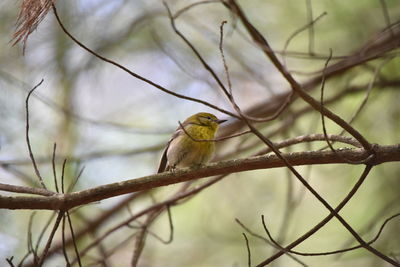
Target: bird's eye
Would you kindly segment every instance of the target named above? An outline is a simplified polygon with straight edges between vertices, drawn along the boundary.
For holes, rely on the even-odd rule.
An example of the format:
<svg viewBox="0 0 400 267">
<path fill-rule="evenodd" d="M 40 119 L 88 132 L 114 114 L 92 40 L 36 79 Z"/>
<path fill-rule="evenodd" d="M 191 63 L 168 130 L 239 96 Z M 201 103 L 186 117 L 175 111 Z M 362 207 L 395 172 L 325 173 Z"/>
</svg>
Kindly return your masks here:
<svg viewBox="0 0 400 267">
<path fill-rule="evenodd" d="M 209 120 L 211 120 L 211 117 L 209 116 L 205 117 Z"/>
</svg>

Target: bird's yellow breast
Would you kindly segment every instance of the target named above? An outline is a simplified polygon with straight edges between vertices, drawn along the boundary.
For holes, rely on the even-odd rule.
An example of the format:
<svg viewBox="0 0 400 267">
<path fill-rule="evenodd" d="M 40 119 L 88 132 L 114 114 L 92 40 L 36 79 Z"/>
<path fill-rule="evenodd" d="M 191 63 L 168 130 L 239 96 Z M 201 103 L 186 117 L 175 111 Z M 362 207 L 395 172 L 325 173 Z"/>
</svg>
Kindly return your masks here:
<svg viewBox="0 0 400 267">
<path fill-rule="evenodd" d="M 215 146 L 214 142 L 198 141 L 194 140 L 208 140 L 213 139 L 216 131 L 208 127 L 201 126 L 195 125 L 190 125 L 185 127 L 187 134 L 183 132 L 177 137 L 171 141 L 167 154 L 168 164 L 172 166 L 183 167 L 187 167 L 206 163 L 210 161 L 213 154 L 215 150 Z M 192 138 L 186 135 L 189 134 Z"/>
</svg>

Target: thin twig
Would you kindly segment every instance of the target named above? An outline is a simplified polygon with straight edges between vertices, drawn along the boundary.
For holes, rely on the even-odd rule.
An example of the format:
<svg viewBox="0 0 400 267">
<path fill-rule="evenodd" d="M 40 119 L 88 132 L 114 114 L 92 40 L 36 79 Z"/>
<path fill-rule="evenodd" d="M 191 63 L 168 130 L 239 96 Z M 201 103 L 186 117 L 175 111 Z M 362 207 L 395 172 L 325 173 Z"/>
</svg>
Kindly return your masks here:
<svg viewBox="0 0 400 267">
<path fill-rule="evenodd" d="M 151 223 L 156 219 L 158 215 L 158 211 L 154 211 L 150 213 L 149 213 L 143 226 L 135 240 L 135 245 L 132 258 L 131 261 L 131 265 L 132 267 L 136 267 L 138 263 L 144 247 L 147 235 L 147 228 L 150 227 Z"/>
<path fill-rule="evenodd" d="M 235 221 L 247 232 L 254 237 L 258 238 L 258 239 L 262 240 L 268 244 L 276 248 L 276 246 L 269 240 L 263 236 L 256 233 L 252 231 L 238 219 L 236 218 L 235 217 Z M 289 253 L 286 253 L 286 255 L 301 265 L 305 267 L 307 267 L 307 265 L 303 262 L 301 261 L 297 258 Z"/>
<path fill-rule="evenodd" d="M 170 21 L 171 26 L 174 31 L 182 40 L 192 51 L 195 55 L 200 61 L 205 69 L 210 73 L 219 86 L 229 98 L 229 93 L 228 91 L 216 73 L 212 68 L 203 58 L 200 53 L 186 37 L 180 32 L 176 26 L 172 13 L 168 5 L 164 0 L 163 3 L 167 11 Z M 235 116 L 236 118 L 240 118 L 236 115 Z"/>
<path fill-rule="evenodd" d="M 6 258 L 6 260 L 10 267 L 14 267 L 13 261 L 14 257 L 14 256 L 10 256 L 12 257 Z"/>
<path fill-rule="evenodd" d="M 114 254 L 116 252 L 129 241 L 139 233 L 140 232 L 135 232 L 129 235 L 118 244 L 112 248 L 110 249 L 108 249 L 106 257 L 100 260 L 96 261 L 88 266 L 98 267 L 99 265 L 99 263 L 103 263 L 105 260 L 107 258 Z M 106 264 L 105 266 L 107 266 Z"/>
<path fill-rule="evenodd" d="M 247 134 L 252 132 L 250 131 L 246 131 L 228 136 L 223 137 L 219 138 L 209 139 L 199 139 L 195 138 L 189 133 L 188 132 L 184 126 L 179 120 L 178 123 L 180 126 L 180 127 L 190 139 L 196 142 L 218 142 L 227 140 L 233 138 L 241 136 Z"/>
<path fill-rule="evenodd" d="M 284 67 L 287 67 L 286 60 L 287 52 L 287 48 L 288 48 L 290 43 L 296 36 L 302 32 L 307 29 L 309 29 L 309 50 L 308 54 L 315 55 L 313 51 L 313 44 L 311 47 L 311 43 L 313 43 L 313 36 L 312 38 L 313 32 L 311 35 L 311 29 L 313 29 L 313 25 L 319 20 L 326 15 L 327 15 L 327 12 L 323 12 L 323 13 L 313 20 L 311 18 L 310 22 L 293 32 L 286 41 L 283 49 L 281 53 L 282 58 Z M 307 0 L 305 1 L 309 1 L 311 0 Z"/>
<path fill-rule="evenodd" d="M 11 162 L 5 162 L 4 164 L 0 162 L 0 165 L 5 171 L 10 173 L 16 178 L 22 180 L 23 183 L 31 186 L 32 187 L 39 188 L 44 190 L 46 189 L 41 188 L 37 178 L 30 175 L 31 173 L 28 174 L 20 170 L 17 166 L 13 166 L 13 164 L 7 164 Z M 24 164 L 22 165 L 30 165 L 31 163 L 30 157 L 29 159 L 24 159 Z"/>
<path fill-rule="evenodd" d="M 40 233 L 34 250 L 35 254 L 38 254 L 39 246 L 44 235 L 51 223 L 56 214 L 56 213 L 53 212 L 47 221 L 45 225 Z"/>
<path fill-rule="evenodd" d="M 309 38 L 308 43 L 309 47 L 309 51 L 308 51 L 311 56 L 314 55 L 314 42 L 315 44 L 314 27 L 315 21 L 319 20 L 318 19 L 318 18 L 314 20 L 313 17 L 313 11 L 312 4 L 312 0 L 306 0 L 306 5 L 308 20 L 310 25 L 309 30 Z M 325 12 L 324 12 L 325 14 L 327 13 Z"/>
<path fill-rule="evenodd" d="M 65 192 L 64 185 L 65 184 L 64 182 L 65 168 L 67 160 L 68 159 L 64 159 L 62 166 L 61 181 L 61 191 L 64 195 Z"/>
<path fill-rule="evenodd" d="M 247 260 L 248 264 L 248 267 L 251 267 L 251 251 L 249 245 L 249 241 L 245 233 L 242 233 L 243 237 L 244 237 L 247 250 L 247 254 L 248 262 Z"/>
<path fill-rule="evenodd" d="M 168 240 L 163 242 L 164 244 L 168 244 L 172 242 L 173 240 L 174 232 L 174 228 L 172 218 L 171 209 L 170 205 L 167 205 L 167 211 L 169 223 L 170 229 L 170 235 Z"/>
<path fill-rule="evenodd" d="M 30 142 L 29 133 L 29 127 L 30 129 L 29 120 L 29 99 L 34 90 L 40 86 L 43 83 L 44 79 L 42 79 L 39 83 L 32 88 L 29 92 L 26 99 L 26 103 L 25 107 L 26 111 L 26 140 L 29 152 L 29 155 L 31 159 L 36 175 L 38 178 L 42 187 L 45 189 L 47 189 L 36 163 L 32 150 Z"/>
<path fill-rule="evenodd" d="M 365 96 L 362 102 L 358 108 L 354 113 L 349 121 L 349 124 L 353 123 L 357 117 L 361 112 L 365 106 L 368 100 L 376 81 L 379 73 L 385 64 L 386 64 L 394 58 L 395 57 L 389 57 L 384 60 L 376 67 L 374 71 L 373 76 L 370 83 L 369 83 L 367 87 Z M 341 131 L 340 135 L 344 134 L 344 130 Z"/>
<path fill-rule="evenodd" d="M 281 250 L 262 262 L 257 265 L 258 267 L 265 266 L 272 262 L 281 256 L 285 254 L 285 251 L 289 251 L 310 237 L 314 234 L 325 225 L 335 216 L 331 213 L 328 215 L 311 229 L 304 234 L 300 237 L 288 245 L 285 246 L 283 250 Z M 367 165 L 364 170 L 360 177 L 356 183 L 346 196 L 339 204 L 335 209 L 337 213 L 343 208 L 354 195 L 356 193 L 367 177 L 372 167 Z"/>
<path fill-rule="evenodd" d="M 261 215 L 262 223 L 264 230 L 269 238 L 270 242 L 272 242 L 273 243 L 275 247 L 279 248 L 282 252 L 287 253 L 292 253 L 292 251 L 287 249 L 283 247 L 276 241 L 274 239 L 271 235 L 270 232 L 267 227 L 265 221 L 264 215 Z"/>
<path fill-rule="evenodd" d="M 69 186 L 67 190 L 67 192 L 71 192 L 77 183 L 79 179 L 83 173 L 85 169 L 85 166 L 83 166 L 80 170 L 78 174 L 77 174 L 75 179 L 74 180 Z"/>
<path fill-rule="evenodd" d="M 290 224 L 293 222 L 292 217 L 294 216 L 296 207 L 297 207 L 295 200 L 294 193 L 294 183 L 295 181 L 290 170 L 286 169 L 285 171 L 286 177 L 286 185 L 285 202 L 281 221 L 278 232 L 278 239 L 280 242 L 284 242 L 286 236 L 289 231 Z M 309 181 L 309 177 L 305 175 L 308 183 Z M 288 152 L 292 152 L 290 148 L 289 148 Z M 305 190 L 305 187 L 300 187 L 304 190 Z"/>
<path fill-rule="evenodd" d="M 361 112 L 365 106 L 367 102 L 378 77 L 378 75 L 382 67 L 391 60 L 393 59 L 393 57 L 389 57 L 386 59 L 380 64 L 376 67 L 373 73 L 373 76 L 370 82 L 368 83 L 365 96 L 362 102 L 352 116 L 348 123 L 351 124 L 354 122 L 357 117 Z M 342 136 L 345 132 L 344 128 L 342 131 L 338 134 Z M 330 146 L 326 146 L 326 147 L 321 148 L 321 151 L 325 149 Z M 322 85 L 321 90 L 321 94 L 324 87 Z M 336 141 L 332 140 L 332 144 Z M 320 104 L 323 104 L 322 100 Z M 321 83 L 324 84 L 324 83 L 325 82 Z"/>
<path fill-rule="evenodd" d="M 323 131 L 324 136 L 327 144 L 331 150 L 332 152 L 336 152 L 336 151 L 333 147 L 328 137 L 328 134 L 326 129 L 325 118 L 324 114 L 322 111 L 324 107 L 324 91 L 326 79 L 325 76 L 325 72 L 323 72 L 321 85 L 320 96 L 320 110 L 321 120 Z M 330 53 L 328 58 L 325 63 L 324 69 L 325 71 L 331 59 L 333 54 L 332 49 L 330 49 Z"/>
<path fill-rule="evenodd" d="M 162 243 L 166 245 L 171 243 L 173 240 L 173 236 L 174 230 L 171 213 L 170 210 L 170 205 L 167 205 L 167 211 L 169 223 L 170 230 L 170 234 L 168 239 L 167 240 L 163 240 L 160 236 L 153 232 L 149 230 L 147 226 L 143 224 L 138 224 L 138 226 L 134 226 L 130 224 L 127 224 L 128 227 L 133 229 L 137 229 L 146 230 L 148 234 L 152 236 L 156 239 L 160 241 Z M 131 210 L 129 209 L 131 216 L 133 216 L 133 214 Z"/>
<path fill-rule="evenodd" d="M 43 188 L 38 188 L 22 186 L 6 184 L 0 183 L 0 191 L 5 191 L 19 193 L 25 193 L 38 195 L 47 196 L 51 196 L 56 194 L 56 193 Z"/>
<path fill-rule="evenodd" d="M 229 94 L 232 96 L 232 85 L 229 72 L 228 65 L 227 65 L 224 53 L 223 44 L 223 34 L 224 36 L 223 28 L 227 21 L 222 21 L 220 27 L 220 35 L 219 48 L 221 56 L 223 63 L 224 68 L 226 77 L 227 78 Z"/>
<path fill-rule="evenodd" d="M 264 219 L 264 215 L 262 215 L 262 222 L 264 229 L 268 236 L 271 242 L 287 253 L 288 252 L 298 255 L 303 256 L 324 256 L 343 253 L 358 249 L 363 248 L 363 245 L 359 245 L 347 248 L 332 251 L 320 252 L 300 252 L 292 250 L 286 251 L 286 249 L 280 246 L 274 239 L 270 233 L 267 227 Z M 395 218 L 400 216 L 400 212 L 396 214 L 391 216 L 384 221 L 374 238 L 367 242 L 370 245 L 377 241 L 383 230 L 388 223 Z"/>
<path fill-rule="evenodd" d="M 321 84 L 320 103 L 320 110 L 322 127 L 326 142 L 331 151 L 337 154 L 337 151 L 335 150 L 328 137 L 325 121 L 325 117 L 324 112 L 321 111 L 324 109 L 324 91 L 326 79 L 325 78 L 325 72 L 323 72 L 322 80 Z M 372 159 L 374 156 L 373 152 L 365 158 L 360 161 L 356 161 L 356 162 L 350 160 L 346 158 L 343 158 L 347 163 L 352 164 L 356 164 L 365 163 Z M 330 56 L 325 63 L 324 69 L 325 71 L 332 57 L 332 49 L 330 49 Z"/>
<path fill-rule="evenodd" d="M 43 264 L 46 258 L 47 253 L 51 245 L 53 238 L 58 227 L 64 215 L 64 213 L 63 211 L 59 211 L 56 221 L 53 227 L 47 242 L 43 252 L 39 259 L 38 264 L 37 266 L 41 267 Z"/>
<path fill-rule="evenodd" d="M 361 248 L 363 247 L 361 245 L 357 245 L 352 247 L 338 250 L 334 251 L 325 252 L 315 253 L 301 253 L 301 255 L 308 256 L 322 256 L 335 254 L 342 253 L 350 251 Z M 377 241 L 384 229 L 387 224 L 392 220 L 400 216 L 400 213 L 396 213 L 398 214 L 395 214 L 386 219 L 385 220 L 382 224 L 374 238 L 367 242 L 368 244 L 372 244 Z M 295 253 L 300 255 L 300 253 L 299 252 Z"/>
<path fill-rule="evenodd" d="M 392 37 L 394 37 L 394 33 L 392 28 L 391 25 L 392 25 L 390 17 L 386 3 L 386 0 L 380 0 L 380 2 L 382 9 L 383 14 L 387 27 L 389 30 Z"/>
<path fill-rule="evenodd" d="M 237 118 L 237 115 L 233 113 L 223 109 L 206 101 L 199 99 L 186 96 L 177 93 L 169 90 L 162 86 L 136 73 L 132 71 L 120 64 L 105 57 L 100 55 L 92 50 L 86 46 L 72 35 L 65 27 L 61 21 L 55 6 L 53 4 L 53 11 L 56 17 L 57 21 L 64 32 L 71 39 L 79 46 L 88 52 L 100 59 L 115 66 L 128 73 L 132 76 L 166 93 L 182 99 L 183 99 L 199 103 L 226 114 Z"/>
<path fill-rule="evenodd" d="M 70 230 L 71 235 L 73 242 L 75 252 L 77 261 L 79 266 L 82 267 L 81 258 L 80 260 L 80 255 L 75 238 L 74 230 L 73 229 L 72 220 L 71 220 L 69 212 L 67 210 L 66 214 L 68 221 L 68 223 Z"/>
<path fill-rule="evenodd" d="M 109 130 L 117 130 L 123 132 L 134 134 L 143 135 L 164 135 L 170 133 L 170 130 L 164 127 L 159 129 L 148 130 L 140 128 L 136 128 L 127 124 L 124 124 L 113 121 L 106 121 L 89 118 L 81 115 L 71 110 L 66 107 L 62 106 L 52 99 L 43 95 L 36 91 L 32 96 L 53 110 L 71 118 L 78 122 L 82 123 L 86 123 L 93 126 L 97 127 L 101 127 L 105 128 Z M 4 75 L 6 79 L 11 80 L 10 82 L 16 83 L 15 81 L 17 80 L 18 89 L 25 92 L 25 89 L 19 88 L 28 86 L 28 84 L 20 80 L 16 77 L 9 73 L 2 70 L 0 70 L 0 74 L 3 78 Z M 84 65 L 91 65 L 87 62 L 91 62 L 96 57 L 92 57 L 87 60 L 86 64 L 81 65 L 81 71 L 85 69 Z M 75 72 L 79 74 L 79 69 Z M 38 159 L 36 156 L 36 162 L 38 163 Z M 114 40 L 110 36 L 110 40 Z M 65 158 L 62 155 L 61 158 Z"/>
<path fill-rule="evenodd" d="M 132 201 L 143 195 L 143 191 L 135 193 L 122 200 L 121 202 L 109 210 L 105 211 L 88 223 L 81 229 L 79 229 L 75 235 L 75 238 L 78 242 L 82 238 L 88 233 L 97 229 L 107 222 L 114 216 L 122 209 L 128 204 Z M 61 242 L 57 244 L 49 251 L 49 255 L 55 255 L 56 252 L 60 250 L 64 247 L 72 244 L 73 242 L 71 235 L 67 240 L 64 241 L 65 245 Z"/>
<path fill-rule="evenodd" d="M 99 264 L 103 266 L 103 267 L 107 267 L 110 266 L 107 259 L 108 258 L 110 254 L 107 252 L 109 245 L 105 245 L 101 243 L 99 243 L 97 247 L 97 249 L 99 252 Z M 96 231 L 91 231 L 89 234 L 91 238 L 95 239 L 97 238 L 97 234 Z M 88 222 L 85 217 L 83 221 Z M 79 215 L 82 216 L 82 214 Z"/>
<path fill-rule="evenodd" d="M 68 255 L 66 248 L 65 235 L 65 223 L 66 217 L 64 214 L 62 222 L 62 248 L 63 254 L 66 264 L 67 267 L 70 267 L 71 265 L 69 260 Z"/>
<path fill-rule="evenodd" d="M 204 1 L 196 2 L 189 5 L 177 11 L 173 16 L 174 19 L 176 19 L 184 13 L 191 9 L 192 8 L 196 6 L 205 4 L 214 3 L 220 3 L 220 0 L 206 0 Z"/>
<path fill-rule="evenodd" d="M 326 141 L 326 138 L 330 140 L 331 141 L 338 142 L 351 145 L 357 147 L 361 147 L 360 143 L 357 140 L 350 137 L 346 137 L 339 135 L 333 135 L 329 134 L 326 136 L 323 134 L 312 134 L 308 135 L 304 135 L 291 138 L 284 140 L 283 141 L 274 143 L 275 147 L 281 149 L 279 148 L 283 148 L 302 143 L 308 143 L 318 141 Z M 256 153 L 255 155 L 261 155 L 266 154 L 272 151 L 270 148 L 265 148 Z"/>
<path fill-rule="evenodd" d="M 32 234 L 32 227 L 34 218 L 36 214 L 36 211 L 35 211 L 33 212 L 32 212 L 29 218 L 28 228 L 27 235 L 28 235 L 27 242 L 28 252 L 26 256 L 30 256 L 29 255 L 31 252 L 33 255 L 34 261 L 36 265 L 38 262 L 38 256 L 36 252 L 33 247 Z M 21 266 L 25 258 L 25 257 L 21 260 L 20 264 Z"/>
<path fill-rule="evenodd" d="M 364 235 L 365 235 L 369 233 L 373 230 L 377 223 L 377 221 L 386 216 L 386 214 L 394 208 L 397 208 L 398 204 L 400 200 L 400 195 L 398 195 L 398 196 L 391 200 L 371 218 L 369 223 L 362 226 L 362 227 L 359 232 Z M 354 242 L 354 240 L 352 239 L 347 239 L 347 241 L 342 243 L 341 247 L 346 248 L 346 247 L 350 247 Z M 341 256 L 342 255 L 337 255 L 334 260 L 338 260 Z"/>
<path fill-rule="evenodd" d="M 55 142 L 53 147 L 52 162 L 52 166 L 54 181 L 56 192 L 59 193 L 58 183 L 57 181 L 56 168 L 55 164 L 56 148 L 56 144 Z"/>
<path fill-rule="evenodd" d="M 228 65 L 227 65 L 224 53 L 223 45 L 224 37 L 223 39 L 224 34 L 223 29 L 224 25 L 228 22 L 223 21 L 220 26 L 220 33 L 219 48 L 222 61 L 224 69 L 228 84 L 228 90 L 220 86 L 223 91 L 235 109 L 237 105 L 233 97 L 232 90 L 232 85 L 230 77 Z M 246 117 L 246 119 L 255 121 L 260 122 L 265 122 L 273 120 L 277 118 L 288 106 L 292 102 L 293 90 L 285 100 L 276 111 L 274 114 L 265 118 L 258 118 L 252 117 L 247 115 L 242 112 L 242 116 Z M 189 45 L 206 68 L 212 75 L 219 85 L 217 77 L 211 67 L 206 67 L 209 65 L 205 61 L 192 45 L 191 45 L 189 41 L 185 39 L 185 42 Z M 183 38 L 183 34 L 178 34 Z"/>
<path fill-rule="evenodd" d="M 164 147 L 165 147 L 165 142 L 162 143 L 135 149 L 117 150 L 108 150 L 91 152 L 67 158 L 69 163 L 95 160 L 108 157 L 118 157 L 131 156 L 140 154 L 145 153 L 158 151 Z M 0 163 L 3 168 L 10 168 L 11 165 L 24 165 L 31 164 L 30 159 L 12 159 L 5 161 L 0 161 Z M 46 156 L 44 157 L 36 157 L 36 163 L 48 163 L 52 161 L 51 157 Z M 56 154 L 55 162 L 61 162 L 68 156 L 64 155 L 58 156 Z M 28 178 L 24 178 L 27 183 L 31 183 Z"/>
</svg>

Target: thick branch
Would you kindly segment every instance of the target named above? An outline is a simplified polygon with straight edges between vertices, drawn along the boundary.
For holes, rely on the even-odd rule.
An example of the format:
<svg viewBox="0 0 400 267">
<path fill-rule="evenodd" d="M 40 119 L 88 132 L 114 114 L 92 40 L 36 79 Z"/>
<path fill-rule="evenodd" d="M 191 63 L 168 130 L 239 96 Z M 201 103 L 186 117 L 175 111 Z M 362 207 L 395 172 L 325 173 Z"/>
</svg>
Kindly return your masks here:
<svg viewBox="0 0 400 267">
<path fill-rule="evenodd" d="M 210 164 L 206 166 L 196 169 L 184 169 L 173 172 L 167 172 L 124 181 L 100 186 L 90 189 L 67 194 L 57 194 L 53 196 L 43 197 L 0 196 L 0 208 L 5 209 L 33 209 L 66 210 L 78 206 L 120 195 L 191 180 L 223 174 L 253 170 L 274 168 L 287 166 L 275 155 L 266 155 L 250 158 L 224 161 Z M 286 159 L 294 166 L 302 165 L 346 163 L 344 158 L 354 161 L 358 161 L 368 156 L 368 152 L 363 149 L 339 149 L 336 154 L 330 151 L 312 151 L 283 154 Z M 369 164 L 374 165 L 386 162 L 400 161 L 400 144 L 389 146 L 375 146 L 376 156 Z"/>
</svg>

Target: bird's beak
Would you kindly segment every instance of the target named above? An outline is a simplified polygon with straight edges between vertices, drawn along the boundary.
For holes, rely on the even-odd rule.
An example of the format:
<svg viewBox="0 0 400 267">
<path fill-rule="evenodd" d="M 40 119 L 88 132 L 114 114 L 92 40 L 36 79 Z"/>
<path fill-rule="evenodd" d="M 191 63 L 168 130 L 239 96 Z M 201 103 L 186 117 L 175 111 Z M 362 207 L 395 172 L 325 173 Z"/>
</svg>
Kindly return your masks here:
<svg viewBox="0 0 400 267">
<path fill-rule="evenodd" d="M 228 120 L 217 120 L 216 122 L 219 124 L 221 124 L 227 121 Z"/>
</svg>

